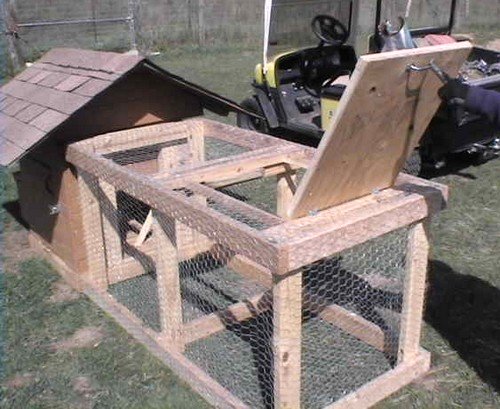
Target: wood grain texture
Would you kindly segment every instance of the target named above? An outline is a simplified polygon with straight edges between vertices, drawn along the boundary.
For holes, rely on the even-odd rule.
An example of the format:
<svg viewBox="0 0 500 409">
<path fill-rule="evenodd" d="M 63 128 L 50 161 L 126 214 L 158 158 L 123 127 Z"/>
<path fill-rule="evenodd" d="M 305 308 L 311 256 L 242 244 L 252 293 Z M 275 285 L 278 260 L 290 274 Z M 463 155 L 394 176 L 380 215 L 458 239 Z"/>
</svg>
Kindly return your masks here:
<svg viewBox="0 0 500 409">
<path fill-rule="evenodd" d="M 298 189 L 289 212 L 291 218 L 303 217 L 312 211 L 317 211 L 364 196 L 376 190 L 382 190 L 393 185 L 407 158 L 413 151 L 441 103 L 437 93 L 442 84 L 435 74 L 429 71 L 422 73 L 407 73 L 407 66 L 412 63 L 422 67 L 433 60 L 450 75 L 454 77 L 470 52 L 472 44 L 464 42 L 455 44 L 391 52 L 361 57 L 332 124 L 325 134 L 314 158 Z"/>
<path fill-rule="evenodd" d="M 379 194 L 365 197 L 328 209 L 316 215 L 288 221 L 287 222 L 263 231 L 263 236 L 286 249 L 288 255 L 283 273 L 304 266 L 395 230 L 427 218 L 441 210 L 445 204 L 446 189 L 442 190 L 441 185 L 421 181 L 420 179 L 403 177 L 394 189 L 387 189 Z"/>
<path fill-rule="evenodd" d="M 418 356 L 414 361 L 401 364 L 394 369 L 384 374 L 372 381 L 366 384 L 354 392 L 334 403 L 324 409 L 365 409 L 369 408 L 425 374 L 430 369 L 430 353 L 424 350 L 420 350 Z"/>
<path fill-rule="evenodd" d="M 154 239 L 156 243 L 156 272 L 158 291 L 159 311 L 162 337 L 164 342 L 172 347 L 182 351 L 184 348 L 184 343 L 182 337 L 182 307 L 180 283 L 179 270 L 179 260 L 176 247 L 175 224 L 170 220 L 156 211 L 153 211 L 154 227 Z"/>
<path fill-rule="evenodd" d="M 82 214 L 84 245 L 86 250 L 88 270 L 87 281 L 97 289 L 108 289 L 106 257 L 104 243 L 102 220 L 98 197 L 95 196 L 95 192 L 92 186 L 97 186 L 98 182 L 97 178 L 82 171 L 78 176 L 78 183 L 80 190 L 80 199 L 82 203 Z"/>
<path fill-rule="evenodd" d="M 293 196 L 296 191 L 296 173 L 291 170 L 290 171 L 282 174 L 277 175 L 277 193 L 276 214 L 282 218 L 286 219 L 288 215 L 288 209 L 292 202 Z"/>
<path fill-rule="evenodd" d="M 207 338 L 216 333 L 228 329 L 240 322 L 242 322 L 254 317 L 272 308 L 272 298 L 269 291 L 267 292 L 234 304 L 224 310 L 212 313 L 193 320 L 184 325 L 183 332 L 183 336 L 186 343 L 191 343 L 201 339 Z"/>
<path fill-rule="evenodd" d="M 179 193 L 170 190 L 157 181 L 127 169 L 77 146 L 73 145 L 67 148 L 67 160 L 78 168 L 90 172 L 97 177 L 113 185 L 117 190 L 121 190 L 144 202 L 149 206 L 160 211 L 166 215 L 182 221 L 185 225 L 198 231 L 216 242 L 228 247 L 235 247 L 240 253 L 273 270 L 277 268 L 280 252 L 273 243 L 266 240 L 255 230 L 246 225 L 192 200 Z M 214 238 L 214 232 L 218 233 Z"/>
<path fill-rule="evenodd" d="M 301 358 L 302 304 L 302 273 L 298 271 L 275 282 L 273 286 L 273 306 L 274 328 L 273 336 L 274 378 L 274 409 L 296 409 L 301 407 Z"/>
<path fill-rule="evenodd" d="M 406 260 L 406 276 L 403 303 L 403 309 L 401 317 L 401 325 L 398 356 L 398 362 L 411 362 L 415 360 L 419 353 L 422 324 L 427 273 L 429 246 L 427 231 L 427 227 L 425 223 L 418 223 L 412 226 L 409 233 Z"/>
</svg>

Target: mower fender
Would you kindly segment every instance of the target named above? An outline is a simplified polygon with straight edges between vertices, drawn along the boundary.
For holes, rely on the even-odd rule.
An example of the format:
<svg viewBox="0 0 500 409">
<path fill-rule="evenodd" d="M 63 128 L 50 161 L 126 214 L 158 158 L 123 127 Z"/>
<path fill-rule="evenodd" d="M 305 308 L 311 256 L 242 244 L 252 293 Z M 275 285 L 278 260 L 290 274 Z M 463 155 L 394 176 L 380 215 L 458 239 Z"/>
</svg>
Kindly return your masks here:
<svg viewBox="0 0 500 409">
<path fill-rule="evenodd" d="M 279 127 L 279 124 L 276 112 L 269 98 L 266 94 L 264 90 L 256 88 L 256 98 L 261 107 L 268 124 L 270 128 L 275 128 Z"/>
</svg>

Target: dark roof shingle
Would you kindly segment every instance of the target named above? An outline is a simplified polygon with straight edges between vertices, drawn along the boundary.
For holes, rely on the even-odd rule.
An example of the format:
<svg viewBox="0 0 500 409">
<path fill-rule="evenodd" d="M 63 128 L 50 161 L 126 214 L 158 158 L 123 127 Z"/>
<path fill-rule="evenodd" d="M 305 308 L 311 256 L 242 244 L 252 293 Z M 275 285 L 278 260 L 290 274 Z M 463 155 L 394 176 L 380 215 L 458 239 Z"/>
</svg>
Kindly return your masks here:
<svg viewBox="0 0 500 409">
<path fill-rule="evenodd" d="M 38 61 L 0 88 L 0 165 L 7 166 L 24 155 L 29 149 L 42 140 L 53 130 L 64 122 L 90 101 L 95 96 L 102 92 L 123 75 L 139 64 L 144 58 L 137 56 L 124 54 L 74 49 L 60 48 L 49 51 Z"/>
</svg>

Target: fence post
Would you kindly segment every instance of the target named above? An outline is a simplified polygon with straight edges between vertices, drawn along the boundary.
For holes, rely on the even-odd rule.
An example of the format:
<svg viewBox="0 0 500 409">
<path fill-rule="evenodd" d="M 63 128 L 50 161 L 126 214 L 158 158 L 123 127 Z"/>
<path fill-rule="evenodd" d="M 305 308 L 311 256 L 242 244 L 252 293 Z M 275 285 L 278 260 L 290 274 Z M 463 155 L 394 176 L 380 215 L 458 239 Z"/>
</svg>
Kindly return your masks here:
<svg viewBox="0 0 500 409">
<path fill-rule="evenodd" d="M 205 43 L 205 18 L 204 14 L 205 0 L 198 0 L 198 44 L 202 47 Z"/>
<path fill-rule="evenodd" d="M 131 50 L 138 50 L 137 39 L 137 19 L 138 15 L 137 10 L 138 5 L 136 0 L 129 0 L 128 7 L 129 16 L 128 17 L 129 21 L 130 39 L 130 44 Z"/>
<path fill-rule="evenodd" d="M 13 72 L 19 71 L 23 67 L 24 63 L 19 47 L 18 41 L 19 39 L 17 23 L 15 15 L 15 0 L 3 0 L 1 6 L 2 19 L 4 22 L 4 35 L 6 35 L 7 46 Z"/>
</svg>

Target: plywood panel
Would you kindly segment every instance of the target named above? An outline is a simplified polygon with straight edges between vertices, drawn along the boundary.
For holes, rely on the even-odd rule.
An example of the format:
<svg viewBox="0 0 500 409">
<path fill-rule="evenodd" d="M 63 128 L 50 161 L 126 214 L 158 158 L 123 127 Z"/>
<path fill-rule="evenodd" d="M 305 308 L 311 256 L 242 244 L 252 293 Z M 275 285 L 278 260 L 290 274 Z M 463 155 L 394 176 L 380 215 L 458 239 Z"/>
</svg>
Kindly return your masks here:
<svg viewBox="0 0 500 409">
<path fill-rule="evenodd" d="M 30 229 L 40 236 L 52 250 L 56 254 L 64 260 L 75 271 L 82 272 L 86 270 L 86 258 L 82 243 L 82 229 L 78 190 L 76 176 L 71 168 L 63 168 L 61 162 L 57 162 L 57 154 L 51 150 L 45 150 L 39 153 L 46 159 L 51 159 L 52 167 L 45 165 L 38 155 L 28 158 L 24 158 L 21 162 L 21 175 L 19 183 L 19 193 L 22 217 L 30 225 Z M 57 212 L 51 211 L 52 206 L 57 206 Z"/>
<path fill-rule="evenodd" d="M 361 57 L 333 123 L 323 138 L 316 154 L 294 197 L 289 213 L 290 217 L 295 218 L 367 195 L 376 190 L 382 190 L 393 185 L 407 158 L 418 144 L 440 104 L 437 92 L 442 85 L 436 75 L 429 71 L 421 73 L 407 73 L 407 66 L 412 63 L 421 66 L 428 65 L 432 59 L 449 74 L 455 76 L 471 50 L 471 43 L 466 42 L 440 46 L 398 51 Z"/>
<path fill-rule="evenodd" d="M 99 134 L 162 122 L 178 121 L 189 117 L 200 116 L 203 112 L 200 102 L 197 98 L 153 75 L 145 70 L 141 69 L 116 82 L 104 93 L 92 99 L 91 103 L 72 117 L 71 121 L 57 130 L 53 135 L 54 139 L 63 140 L 68 143 Z"/>
</svg>

